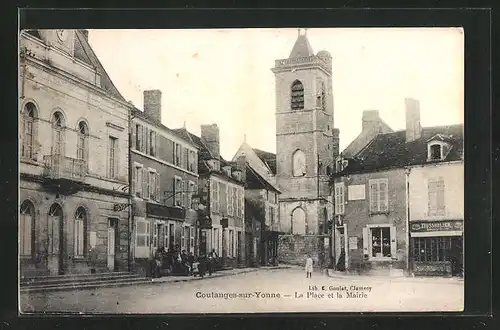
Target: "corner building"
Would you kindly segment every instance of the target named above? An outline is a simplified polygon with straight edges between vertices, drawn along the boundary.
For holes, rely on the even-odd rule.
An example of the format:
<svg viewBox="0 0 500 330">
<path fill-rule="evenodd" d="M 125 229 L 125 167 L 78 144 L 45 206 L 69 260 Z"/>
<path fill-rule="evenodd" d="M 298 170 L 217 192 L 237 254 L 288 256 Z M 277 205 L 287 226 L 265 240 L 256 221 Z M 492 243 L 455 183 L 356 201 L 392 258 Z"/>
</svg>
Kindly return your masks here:
<svg viewBox="0 0 500 330">
<path fill-rule="evenodd" d="M 282 235 L 279 247 L 280 262 L 302 264 L 306 254 L 310 254 L 316 261 L 329 255 L 328 219 L 333 215 L 332 204 L 327 176 L 331 173 L 338 155 L 339 131 L 334 128 L 334 117 L 332 83 L 332 56 L 326 51 L 314 53 L 306 35 L 300 33 L 288 58 L 276 60 L 272 71 L 275 75 L 276 97 L 276 181 L 278 188 L 282 193 L 279 198 L 279 213 L 281 228 L 288 235 Z"/>
<path fill-rule="evenodd" d="M 90 273 L 90 249 L 96 252 L 95 268 L 97 272 L 123 271 L 128 269 L 130 232 L 128 209 L 128 123 L 131 107 L 118 92 L 90 46 L 87 30 L 32 30 L 20 32 L 20 90 L 19 94 L 20 120 L 20 180 L 19 257 L 21 277 L 32 277 L 78 273 Z"/>
</svg>

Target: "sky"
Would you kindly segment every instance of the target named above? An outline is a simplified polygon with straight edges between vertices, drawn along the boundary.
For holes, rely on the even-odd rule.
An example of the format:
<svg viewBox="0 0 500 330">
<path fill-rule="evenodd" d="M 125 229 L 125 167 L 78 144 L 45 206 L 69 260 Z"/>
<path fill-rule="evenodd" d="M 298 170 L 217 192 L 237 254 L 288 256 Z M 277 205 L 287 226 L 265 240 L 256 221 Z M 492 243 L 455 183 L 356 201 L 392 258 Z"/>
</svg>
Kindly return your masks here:
<svg viewBox="0 0 500 330">
<path fill-rule="evenodd" d="M 298 34 L 298 29 L 286 29 L 124 30 L 89 30 L 89 42 L 115 85 L 125 98 L 143 110 L 143 90 L 156 89 L 162 90 L 162 123 L 171 128 L 185 127 L 193 133 L 200 135 L 200 125 L 216 123 L 220 128 L 221 154 L 226 159 L 232 158 L 245 138 L 252 147 L 276 153 L 275 134 L 275 80 L 271 70 L 275 60 L 288 58 Z M 307 30 L 308 39 L 314 51 L 327 50 L 333 57 L 332 73 L 334 102 L 334 126 L 340 130 L 340 150 L 344 149 L 361 131 L 362 110 L 378 110 L 382 119 L 394 130 L 405 129 L 404 102 L 405 96 L 420 100 L 421 122 L 423 127 L 463 123 L 464 105 L 464 31 L 458 28 L 315 28 Z"/>
</svg>

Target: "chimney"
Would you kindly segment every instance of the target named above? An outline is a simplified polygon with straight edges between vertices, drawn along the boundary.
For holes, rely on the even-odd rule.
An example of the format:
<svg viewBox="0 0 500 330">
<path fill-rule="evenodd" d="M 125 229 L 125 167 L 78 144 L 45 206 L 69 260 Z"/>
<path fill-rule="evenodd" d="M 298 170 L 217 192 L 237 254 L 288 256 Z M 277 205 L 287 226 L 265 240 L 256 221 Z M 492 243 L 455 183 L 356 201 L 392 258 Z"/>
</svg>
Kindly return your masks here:
<svg viewBox="0 0 500 330">
<path fill-rule="evenodd" d="M 421 136 L 420 113 L 420 105 L 419 101 L 411 98 L 406 98 L 405 103 L 406 115 L 405 113 L 406 121 L 406 142 L 410 142 L 419 139 Z"/>
<path fill-rule="evenodd" d="M 237 165 L 237 169 L 241 171 L 242 175 L 241 173 L 242 181 L 245 182 L 246 182 L 246 157 L 245 153 L 242 153 L 237 159 L 236 161 Z"/>
<path fill-rule="evenodd" d="M 144 98 L 144 111 L 145 115 L 156 122 L 161 123 L 161 90 L 147 90 L 143 92 Z"/>
<path fill-rule="evenodd" d="M 380 121 L 379 112 L 378 110 L 365 110 L 364 112 L 363 110 L 362 125 L 362 130 L 363 132 L 372 130 L 374 129 L 380 125 Z"/>
<path fill-rule="evenodd" d="M 219 160 L 220 158 L 220 148 L 219 129 L 216 123 L 209 125 L 201 125 L 201 138 L 214 157 Z"/>
<path fill-rule="evenodd" d="M 85 37 L 85 41 L 86 39 L 88 42 L 89 31 L 87 29 L 80 29 L 80 31 L 83 35 Z"/>
</svg>

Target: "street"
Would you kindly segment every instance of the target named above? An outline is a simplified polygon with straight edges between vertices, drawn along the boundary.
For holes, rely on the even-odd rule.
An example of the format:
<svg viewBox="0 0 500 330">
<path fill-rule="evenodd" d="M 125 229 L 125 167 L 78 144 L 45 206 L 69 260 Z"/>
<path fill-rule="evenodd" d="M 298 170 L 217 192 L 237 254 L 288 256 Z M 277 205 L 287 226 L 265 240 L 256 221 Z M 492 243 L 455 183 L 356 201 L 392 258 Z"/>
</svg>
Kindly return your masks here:
<svg viewBox="0 0 500 330">
<path fill-rule="evenodd" d="M 21 312 L 120 313 L 240 313 L 263 312 L 378 312 L 459 311 L 463 309 L 464 289 L 463 281 L 453 278 L 369 278 L 365 277 L 333 278 L 317 272 L 309 280 L 301 268 L 263 270 L 237 275 L 185 282 L 157 284 L 63 292 L 22 294 L 20 298 Z"/>
</svg>

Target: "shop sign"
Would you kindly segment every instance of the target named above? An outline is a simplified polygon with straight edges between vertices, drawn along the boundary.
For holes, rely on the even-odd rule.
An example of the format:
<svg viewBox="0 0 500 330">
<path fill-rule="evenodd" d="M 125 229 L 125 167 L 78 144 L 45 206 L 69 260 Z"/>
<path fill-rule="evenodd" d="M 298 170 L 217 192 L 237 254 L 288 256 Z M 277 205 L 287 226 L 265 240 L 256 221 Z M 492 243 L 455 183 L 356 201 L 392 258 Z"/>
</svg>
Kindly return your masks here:
<svg viewBox="0 0 500 330">
<path fill-rule="evenodd" d="M 463 221 L 459 220 L 457 221 L 436 221 L 414 222 L 411 223 L 411 232 L 422 232 L 445 231 L 459 231 L 463 230 Z"/>
</svg>

